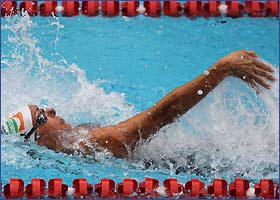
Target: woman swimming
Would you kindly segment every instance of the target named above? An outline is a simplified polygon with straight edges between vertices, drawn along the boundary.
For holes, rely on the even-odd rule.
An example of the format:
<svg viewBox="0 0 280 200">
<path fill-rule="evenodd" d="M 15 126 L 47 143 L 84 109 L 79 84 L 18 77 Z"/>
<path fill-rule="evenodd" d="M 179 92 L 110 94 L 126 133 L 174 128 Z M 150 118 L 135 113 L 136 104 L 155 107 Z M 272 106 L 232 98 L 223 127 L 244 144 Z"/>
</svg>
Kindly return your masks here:
<svg viewBox="0 0 280 200">
<path fill-rule="evenodd" d="M 133 150 L 140 139 L 147 139 L 165 125 L 169 124 L 185 113 L 194 106 L 227 77 L 232 76 L 237 77 L 246 82 L 259 93 L 259 85 L 267 89 L 271 89 L 271 85 L 267 81 L 274 81 L 277 79 L 271 74 L 275 71 L 272 67 L 258 60 L 258 56 L 254 51 L 244 50 L 240 50 L 231 53 L 219 60 L 205 72 L 193 80 L 173 90 L 153 106 L 147 110 L 138 114 L 133 117 L 115 125 L 100 128 L 100 127 L 88 124 L 75 127 L 67 123 L 61 118 L 56 115 L 56 111 L 52 108 L 44 110 L 35 105 L 30 105 L 15 113 L 7 122 L 2 125 L 2 132 L 18 133 L 27 139 L 31 139 L 35 141 L 39 144 L 47 147 L 52 150 L 64 152 L 70 154 L 77 150 L 85 154 L 94 154 L 92 144 L 96 144 L 111 151 L 114 156 L 119 157 L 124 157 L 128 155 L 128 149 Z M 71 135 L 79 129 L 84 129 L 88 130 L 87 139 L 90 143 L 83 140 L 84 134 L 81 134 L 79 140 Z M 78 144 L 73 148 L 73 143 Z"/>
</svg>

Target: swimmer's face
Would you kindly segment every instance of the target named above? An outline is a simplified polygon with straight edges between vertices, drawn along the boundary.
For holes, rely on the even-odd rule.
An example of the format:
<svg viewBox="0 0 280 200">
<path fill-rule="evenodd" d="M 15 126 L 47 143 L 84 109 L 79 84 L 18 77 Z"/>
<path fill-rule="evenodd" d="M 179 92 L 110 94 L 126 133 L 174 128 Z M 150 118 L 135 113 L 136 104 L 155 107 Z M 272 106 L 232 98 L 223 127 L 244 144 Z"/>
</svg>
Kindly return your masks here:
<svg viewBox="0 0 280 200">
<path fill-rule="evenodd" d="M 38 129 L 39 135 L 44 134 L 46 134 L 50 132 L 53 132 L 61 130 L 71 129 L 72 127 L 70 124 L 66 123 L 65 123 L 64 119 L 58 116 L 56 116 L 56 112 L 55 109 L 51 108 L 46 108 L 48 109 L 44 109 L 44 113 L 47 118 L 48 118 L 47 123 L 40 125 Z M 33 125 L 36 123 L 36 119 L 37 119 L 40 112 L 40 108 L 38 106 L 34 105 L 29 105 L 29 108 L 31 112 Z"/>
</svg>

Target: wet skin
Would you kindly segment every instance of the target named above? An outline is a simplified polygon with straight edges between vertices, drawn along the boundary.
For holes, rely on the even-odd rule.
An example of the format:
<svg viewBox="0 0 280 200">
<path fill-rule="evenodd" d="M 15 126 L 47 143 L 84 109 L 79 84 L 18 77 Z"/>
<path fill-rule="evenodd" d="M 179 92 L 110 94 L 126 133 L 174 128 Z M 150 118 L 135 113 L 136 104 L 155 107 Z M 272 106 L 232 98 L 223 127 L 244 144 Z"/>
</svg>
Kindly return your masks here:
<svg viewBox="0 0 280 200">
<path fill-rule="evenodd" d="M 210 74 L 202 74 L 193 80 L 173 90 L 152 107 L 145 111 L 129 119 L 118 124 L 101 128 L 95 128 L 89 130 L 91 141 L 109 150 L 117 157 L 124 157 L 128 155 L 127 145 L 133 150 L 135 146 L 140 139 L 147 139 L 158 131 L 162 127 L 172 122 L 185 113 L 194 106 L 227 77 L 232 76 L 239 78 L 247 83 L 258 93 L 260 92 L 260 86 L 270 90 L 272 85 L 268 82 L 273 82 L 277 79 L 273 76 L 274 69 L 270 66 L 258 60 L 258 56 L 254 51 L 244 50 L 240 50 L 231 53 L 219 60 L 207 70 Z M 58 136 L 62 130 L 66 131 L 76 129 L 56 115 L 56 111 L 52 108 L 44 110 L 48 119 L 47 123 L 39 127 L 38 131 L 39 135 L 38 144 L 42 145 L 54 150 L 72 154 L 73 149 L 63 147 Z M 36 105 L 29 105 L 31 111 L 33 122 L 34 123 L 40 111 Z M 82 141 L 79 145 L 83 146 L 85 150 L 84 154 L 91 154 L 90 150 Z M 203 91 L 203 94 L 198 94 L 199 89 Z M 70 144 L 75 141 L 69 141 Z"/>
</svg>

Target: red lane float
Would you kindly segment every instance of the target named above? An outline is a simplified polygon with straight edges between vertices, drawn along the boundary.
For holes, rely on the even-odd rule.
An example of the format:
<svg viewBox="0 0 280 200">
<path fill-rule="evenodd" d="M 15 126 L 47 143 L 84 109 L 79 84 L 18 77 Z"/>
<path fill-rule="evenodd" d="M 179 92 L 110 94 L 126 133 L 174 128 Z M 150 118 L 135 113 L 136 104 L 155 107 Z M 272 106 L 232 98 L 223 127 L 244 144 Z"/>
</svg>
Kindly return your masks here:
<svg viewBox="0 0 280 200">
<path fill-rule="evenodd" d="M 185 190 L 188 195 L 193 198 L 198 198 L 202 197 L 206 195 L 205 184 L 198 179 L 194 178 L 192 179 L 185 184 Z"/>
<path fill-rule="evenodd" d="M 181 12 L 183 10 L 181 5 L 180 2 L 174 1 L 164 1 L 164 7 L 163 5 L 164 14 L 168 16 L 175 17 L 180 17 L 182 15 Z"/>
<path fill-rule="evenodd" d="M 248 181 L 241 178 L 237 178 L 236 177 L 235 182 L 230 183 L 229 188 L 229 194 L 234 197 L 237 198 L 246 198 L 246 192 L 249 188 L 249 183 Z"/>
<path fill-rule="evenodd" d="M 46 182 L 42 179 L 37 178 L 33 178 L 31 182 L 31 184 L 29 184 L 25 187 L 25 191 L 27 198 L 31 198 L 35 199 L 42 198 L 45 196 L 46 192 Z"/>
<path fill-rule="evenodd" d="M 227 12 L 226 16 L 229 17 L 235 18 L 239 17 L 243 17 L 243 10 L 244 8 L 243 3 L 242 5 L 239 1 L 233 0 L 235 1 L 226 1 L 225 3 L 227 6 Z"/>
<path fill-rule="evenodd" d="M 177 182 L 179 181 L 175 178 L 170 178 L 165 180 L 164 179 L 163 185 L 164 185 L 167 197 L 172 198 L 177 196 L 175 195 L 179 195 L 179 193 L 183 193 L 184 191 L 184 186 L 181 184 Z"/>
<path fill-rule="evenodd" d="M 138 196 L 136 195 L 135 195 L 137 191 L 138 187 L 138 184 L 136 180 L 134 179 L 129 178 L 125 178 L 123 182 L 124 183 L 119 183 L 117 186 L 117 192 L 119 196 L 124 197 L 129 197 Z"/>
<path fill-rule="evenodd" d="M 4 186 L 3 196 L 7 199 L 12 199 L 27 197 L 25 198 L 31 199 L 46 198 L 46 195 L 51 198 L 66 198 L 66 194 L 75 198 L 127 198 L 155 198 L 160 196 L 156 189 L 159 188 L 159 182 L 157 179 L 147 178 L 142 182 L 140 182 L 139 187 L 137 182 L 135 179 L 125 178 L 123 182 L 118 184 L 116 188 L 114 180 L 105 178 L 101 179 L 101 183 L 95 184 L 93 194 L 93 186 L 87 182 L 85 178 L 76 179 L 72 181 L 73 189 L 75 189 L 74 194 L 67 194 L 68 186 L 62 183 L 62 179 L 60 178 L 51 179 L 48 183 L 48 192 L 47 192 L 45 180 L 38 178 L 33 178 L 30 184 L 26 186 L 24 192 L 24 183 L 22 179 L 15 178 L 11 178 L 9 183 Z M 209 184 L 206 192 L 205 184 L 198 179 L 194 178 L 186 182 L 184 186 L 178 182 L 177 178 L 170 178 L 163 181 L 163 185 L 165 188 L 166 197 L 173 198 L 226 198 L 230 197 L 241 198 L 247 198 L 247 192 L 249 188 L 249 182 L 241 178 L 236 178 L 234 182 L 230 183 L 229 188 L 225 179 L 214 179 L 213 183 Z M 254 185 L 256 197 L 268 199 L 279 199 L 279 184 L 274 183 L 272 179 L 262 179 Z"/>
<path fill-rule="evenodd" d="M 125 2 L 122 2 L 121 8 L 122 6 L 121 12 L 122 10 L 122 15 L 127 17 L 131 17 L 139 15 L 138 11 L 137 13 L 137 8 L 138 8 L 140 4 L 139 1 L 129 1 Z"/>
<path fill-rule="evenodd" d="M 139 190 L 141 197 L 159 197 L 159 193 L 155 190 L 159 187 L 159 181 L 157 179 L 149 178 L 144 178 L 146 179 L 142 182 L 140 182 L 139 186 Z"/>
<path fill-rule="evenodd" d="M 260 197 L 261 193 L 261 190 L 260 185 L 261 184 L 257 183 L 255 184 L 254 185 L 255 193 L 256 197 Z"/>
<path fill-rule="evenodd" d="M 14 198 L 22 198 L 24 195 L 24 183 L 22 179 L 15 178 L 11 178 L 10 181 L 10 183 L 5 185 L 4 188 L 4 193 L 3 191 L 4 196 L 8 199 L 12 198 L 16 199 Z"/>
<path fill-rule="evenodd" d="M 56 179 L 51 179 L 48 183 L 48 197 L 55 198 L 64 198 L 66 197 L 66 193 L 68 189 L 68 186 L 67 185 L 62 183 L 62 179 L 60 178 L 54 178 Z"/>
<path fill-rule="evenodd" d="M 79 15 L 79 1 L 62 1 L 62 5 L 64 9 L 63 10 L 62 15 L 66 17 L 71 17 Z"/>
<path fill-rule="evenodd" d="M 39 8 L 40 12 L 40 16 L 49 16 L 56 15 L 56 10 L 55 10 L 57 6 L 57 2 L 55 1 L 45 1 L 45 2 L 40 4 Z"/>
<path fill-rule="evenodd" d="M 254 17 L 264 17 L 265 11 L 265 7 L 263 2 L 248 0 L 250 1 L 246 0 L 248 1 L 245 1 L 245 12 L 249 15 L 247 16 Z"/>
<path fill-rule="evenodd" d="M 115 198 L 116 196 L 116 192 L 114 191 L 115 189 L 115 184 L 114 180 L 106 178 L 102 178 L 104 179 L 101 179 L 101 183 L 95 184 L 95 190 L 94 190 L 97 194 L 99 198 Z"/>
<path fill-rule="evenodd" d="M 275 0 L 269 0 L 267 1 L 266 1 L 265 5 L 266 9 L 265 14 L 266 17 L 279 17 L 279 1 Z"/>
<path fill-rule="evenodd" d="M 1 16 L 3 17 L 7 16 L 16 15 L 17 13 L 17 2 L 15 1 L 1 1 Z"/>
<path fill-rule="evenodd" d="M 20 3 L 20 5 L 19 10 L 22 16 L 22 11 L 26 11 L 27 12 L 29 16 L 37 16 L 38 14 L 38 2 L 36 1 L 24 1 Z"/>
<path fill-rule="evenodd" d="M 72 185 L 72 186 L 75 190 L 74 197 L 77 198 L 90 198 L 92 193 L 93 189 L 92 185 L 88 183 L 87 182 L 86 178 L 79 178 L 81 179 L 77 179 L 73 180 Z"/>
<path fill-rule="evenodd" d="M 114 17 L 119 15 L 120 8 L 119 7 L 119 1 L 102 1 L 102 15 L 106 17 Z"/>
<path fill-rule="evenodd" d="M 217 198 L 226 198 L 228 195 L 227 184 L 226 180 L 222 179 L 216 179 L 218 178 L 214 179 L 213 183 L 208 186 L 207 185 L 208 194 L 212 195 Z"/>
<path fill-rule="evenodd" d="M 189 17 L 193 18 L 202 16 L 202 3 L 201 1 L 191 0 L 187 2 L 184 5 L 184 15 L 187 17 Z"/>
<path fill-rule="evenodd" d="M 82 1 L 82 15 L 89 16 L 97 16 L 99 13 L 99 1 Z"/>
<path fill-rule="evenodd" d="M 255 191 L 256 196 L 260 196 L 266 199 L 273 199 L 274 197 L 274 191 L 275 187 L 273 181 L 274 180 L 266 179 L 262 179 L 261 178 L 260 183 L 257 183 L 254 185 Z"/>
<path fill-rule="evenodd" d="M 157 0 L 158 1 L 144 1 L 144 6 L 146 9 L 145 15 L 147 16 L 154 17 L 160 17 L 161 15 L 161 2 Z"/>
<path fill-rule="evenodd" d="M 221 5 L 221 1 L 208 1 L 210 2 L 205 2 L 203 8 L 203 16 L 206 17 L 217 17 L 221 15 L 220 11 L 219 10 L 219 6 Z"/>
</svg>

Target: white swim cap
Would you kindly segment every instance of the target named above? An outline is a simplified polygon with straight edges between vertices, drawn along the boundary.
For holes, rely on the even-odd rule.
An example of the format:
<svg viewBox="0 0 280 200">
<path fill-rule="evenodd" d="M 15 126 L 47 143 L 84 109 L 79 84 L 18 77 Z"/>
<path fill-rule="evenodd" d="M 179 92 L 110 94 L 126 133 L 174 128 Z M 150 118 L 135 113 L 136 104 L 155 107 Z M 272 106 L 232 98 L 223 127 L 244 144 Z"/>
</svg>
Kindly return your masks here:
<svg viewBox="0 0 280 200">
<path fill-rule="evenodd" d="M 9 134 L 16 134 L 21 135 L 26 134 L 31 130 L 33 126 L 31 113 L 29 108 L 28 106 L 24 106 L 17 111 L 16 112 L 12 112 L 9 116 L 9 119 L 4 123 L 3 123 L 1 128 L 2 130 L 2 132 Z M 35 134 L 32 134 L 32 136 L 30 138 L 31 141 L 36 141 L 35 138 Z"/>
</svg>

